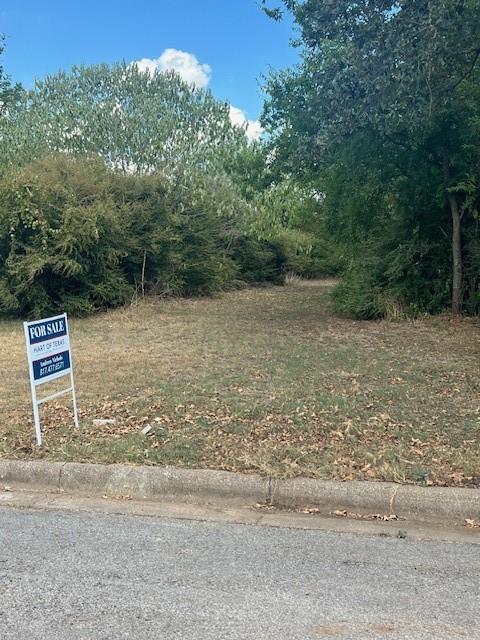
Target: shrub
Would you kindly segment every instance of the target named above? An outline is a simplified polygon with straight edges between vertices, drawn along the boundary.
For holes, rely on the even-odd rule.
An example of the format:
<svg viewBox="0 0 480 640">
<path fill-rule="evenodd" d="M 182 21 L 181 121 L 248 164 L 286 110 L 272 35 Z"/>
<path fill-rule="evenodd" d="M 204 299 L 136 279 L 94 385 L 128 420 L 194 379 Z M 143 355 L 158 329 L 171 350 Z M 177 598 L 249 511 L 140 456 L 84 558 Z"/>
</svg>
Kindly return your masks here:
<svg viewBox="0 0 480 640">
<path fill-rule="evenodd" d="M 339 247 L 331 238 L 324 229 L 317 229 L 313 232 L 303 232 L 297 229 L 285 229 L 277 236 L 277 240 L 282 246 L 287 257 L 286 271 L 307 278 L 318 278 L 337 275 L 342 267 L 342 260 Z"/>
<path fill-rule="evenodd" d="M 0 180 L 0 314 L 6 316 L 40 316 L 64 310 L 73 314 L 85 314 L 126 303 L 137 293 L 146 294 L 206 295 L 227 287 L 237 279 L 250 283 L 282 280 L 286 259 L 280 244 L 243 237 L 234 197 L 226 198 L 224 192 L 211 188 L 199 198 L 197 192 L 169 182 L 159 174 L 144 176 L 120 174 L 108 169 L 100 159 L 57 154 L 43 158 L 3 176 Z"/>
<path fill-rule="evenodd" d="M 124 303 L 133 292 L 122 269 L 122 261 L 125 254 L 125 225 L 109 192 L 109 174 L 101 161 L 89 159 L 77 162 L 65 156 L 59 155 L 37 161 L 4 177 L 0 183 L 0 290 L 3 294 L 0 300 L 0 313 L 8 315 L 36 316 L 63 310 L 73 313 L 89 313 L 99 309 Z"/>
<path fill-rule="evenodd" d="M 332 292 L 333 308 L 335 312 L 359 319 L 414 317 L 420 314 L 441 312 L 448 302 L 449 288 L 448 268 L 442 271 L 444 250 L 443 245 L 431 242 L 421 241 L 415 233 L 400 243 L 397 236 L 373 238 L 360 244 L 352 257 L 341 281 Z"/>
<path fill-rule="evenodd" d="M 260 240 L 245 236 L 240 236 L 231 241 L 229 248 L 229 253 L 233 262 L 237 265 L 237 278 L 251 284 L 264 282 L 268 281 L 277 284 L 283 283 L 286 270 L 287 261 L 287 257 L 283 248 L 280 242 L 275 242 Z"/>
</svg>

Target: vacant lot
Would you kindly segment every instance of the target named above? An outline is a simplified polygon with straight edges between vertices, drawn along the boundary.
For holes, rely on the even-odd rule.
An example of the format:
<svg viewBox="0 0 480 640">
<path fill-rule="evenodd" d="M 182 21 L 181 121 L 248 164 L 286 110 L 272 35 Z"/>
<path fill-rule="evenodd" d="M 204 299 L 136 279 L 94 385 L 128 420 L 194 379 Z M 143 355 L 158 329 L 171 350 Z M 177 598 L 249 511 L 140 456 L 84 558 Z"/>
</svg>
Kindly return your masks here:
<svg viewBox="0 0 480 640">
<path fill-rule="evenodd" d="M 359 478 L 440 484 L 480 484 L 480 434 L 479 325 L 475 321 L 429 318 L 414 322 L 357 322 L 337 318 L 328 313 L 328 282 L 301 282 L 292 286 L 231 292 L 213 299 L 153 301 L 70 323 L 82 429 L 74 431 L 67 399 L 43 406 L 44 446 L 37 450 L 34 443 L 25 349 L 21 322 L 0 322 L 0 350 L 4 373 L 0 380 L 0 457 L 12 457 L 193 466 L 288 476 L 301 475 L 347 479 Z M 94 418 L 116 418 L 115 425 L 93 426 Z M 151 434 L 145 437 L 140 430 L 147 424 L 153 425 Z"/>
</svg>

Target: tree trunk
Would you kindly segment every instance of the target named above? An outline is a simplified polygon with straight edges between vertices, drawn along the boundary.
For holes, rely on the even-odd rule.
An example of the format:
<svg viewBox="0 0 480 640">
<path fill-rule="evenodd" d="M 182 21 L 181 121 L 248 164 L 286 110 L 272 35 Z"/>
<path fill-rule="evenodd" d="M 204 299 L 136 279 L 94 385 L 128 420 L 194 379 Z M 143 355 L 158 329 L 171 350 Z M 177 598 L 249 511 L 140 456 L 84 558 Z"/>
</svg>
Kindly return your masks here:
<svg viewBox="0 0 480 640">
<path fill-rule="evenodd" d="M 462 310 L 463 292 L 463 275 L 462 252 L 462 240 L 461 215 L 459 209 L 457 198 L 455 194 L 448 194 L 448 199 L 452 217 L 452 256 L 453 266 L 452 297 L 452 313 L 455 315 L 460 315 Z"/>
<path fill-rule="evenodd" d="M 447 152 L 443 153 L 443 166 L 445 185 L 452 218 L 452 266 L 453 270 L 452 287 L 452 313 L 455 315 L 460 315 L 462 311 L 463 293 L 463 270 L 462 247 L 462 215 L 459 209 L 457 194 L 448 191 L 451 180 L 450 163 Z"/>
</svg>

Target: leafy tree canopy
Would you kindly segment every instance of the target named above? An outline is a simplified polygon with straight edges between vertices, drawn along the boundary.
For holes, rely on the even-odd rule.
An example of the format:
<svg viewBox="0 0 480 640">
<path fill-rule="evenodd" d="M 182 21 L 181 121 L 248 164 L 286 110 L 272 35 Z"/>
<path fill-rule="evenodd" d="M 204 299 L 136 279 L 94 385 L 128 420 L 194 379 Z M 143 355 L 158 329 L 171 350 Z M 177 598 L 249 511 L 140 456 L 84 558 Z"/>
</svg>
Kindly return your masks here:
<svg viewBox="0 0 480 640">
<path fill-rule="evenodd" d="M 467 80 L 477 76 L 480 53 L 480 3 L 476 0 L 338 0 L 334 2 L 318 0 L 285 0 L 284 5 L 292 11 L 301 32 L 301 43 L 304 48 L 303 64 L 297 69 L 284 71 L 273 75 L 267 87 L 271 96 L 266 106 L 264 121 L 273 130 L 283 129 L 285 138 L 294 136 L 299 150 L 305 142 L 314 143 L 305 159 L 314 162 L 334 143 L 366 126 L 402 142 L 411 144 L 414 133 L 419 140 L 436 120 L 450 117 L 458 98 L 457 89 Z"/>
<path fill-rule="evenodd" d="M 124 63 L 111 66 L 105 64 L 88 67 L 74 67 L 70 73 L 61 72 L 37 82 L 34 89 L 25 95 L 21 105 L 0 132 L 3 153 L 12 164 L 28 161 L 45 153 L 58 151 L 79 154 L 91 153 L 100 155 L 112 166 L 123 171 L 143 173 L 160 170 L 169 175 L 180 173 L 192 165 L 202 169 L 221 163 L 226 154 L 247 144 L 244 132 L 230 122 L 228 105 L 215 100 L 210 92 L 190 87 L 176 73 L 142 72 L 134 65 Z"/>
</svg>

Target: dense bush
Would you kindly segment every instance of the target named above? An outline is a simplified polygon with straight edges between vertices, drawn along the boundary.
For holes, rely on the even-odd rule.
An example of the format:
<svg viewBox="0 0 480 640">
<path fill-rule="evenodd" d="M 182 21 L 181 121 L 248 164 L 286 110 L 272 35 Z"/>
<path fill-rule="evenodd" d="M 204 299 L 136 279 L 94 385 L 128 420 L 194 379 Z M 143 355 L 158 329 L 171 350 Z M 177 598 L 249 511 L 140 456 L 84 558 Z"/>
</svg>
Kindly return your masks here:
<svg viewBox="0 0 480 640">
<path fill-rule="evenodd" d="M 232 233 L 235 211 L 225 216 L 225 202 L 218 203 L 214 192 L 201 200 L 182 185 L 173 185 L 160 175 L 140 176 L 120 174 L 108 169 L 100 159 L 70 157 L 65 154 L 49 156 L 0 177 L 0 314 L 4 316 L 38 316 L 63 310 L 76 314 L 84 314 L 125 303 L 136 295 L 153 294 L 202 295 L 227 287 L 235 280 L 253 283 L 265 280 L 280 282 L 283 273 L 284 257 L 280 246 L 243 237 L 239 228 Z"/>
<path fill-rule="evenodd" d="M 245 236 L 241 236 L 231 241 L 229 248 L 229 254 L 236 265 L 237 269 L 237 278 L 245 282 L 253 284 L 264 281 L 268 281 L 279 284 L 283 281 L 284 274 L 286 269 L 287 259 L 284 249 L 280 243 L 269 241 L 261 241 Z"/>
<path fill-rule="evenodd" d="M 289 227 L 276 234 L 276 239 L 282 248 L 286 256 L 285 271 L 308 279 L 315 278 L 321 278 L 338 275 L 342 270 L 344 265 L 340 246 L 332 240 L 332 236 L 320 224 L 313 229 L 311 224 L 304 224 L 302 229 Z"/>
<path fill-rule="evenodd" d="M 235 266 L 227 255 L 224 224 L 216 214 L 213 199 L 210 209 L 199 206 L 197 202 L 191 203 L 192 195 L 188 190 L 171 186 L 161 175 L 141 176 L 111 174 L 116 202 L 122 202 L 122 215 L 127 226 L 127 250 L 123 263 L 124 271 L 129 282 L 135 289 L 136 293 L 187 295 L 198 295 L 207 294 L 226 286 L 236 272 Z"/>
<path fill-rule="evenodd" d="M 4 315 L 39 315 L 63 309 L 77 313 L 87 313 L 96 309 L 123 303 L 130 297 L 131 289 L 121 266 L 126 252 L 126 223 L 111 193 L 108 174 L 100 161 L 88 160 L 76 163 L 63 156 L 34 163 L 2 178 L 0 182 L 0 287 L 3 294 L 0 299 L 0 312 Z"/>
<path fill-rule="evenodd" d="M 435 165 L 423 159 L 421 154 L 378 143 L 365 135 L 351 140 L 343 149 L 339 148 L 336 160 L 322 175 L 326 195 L 323 206 L 328 228 L 345 255 L 345 268 L 342 280 L 333 294 L 333 305 L 336 312 L 358 318 L 397 317 L 439 313 L 447 308 L 451 299 L 452 275 L 451 244 L 451 214 L 444 200 L 441 172 Z M 476 252 L 480 235 L 476 218 L 467 212 L 463 219 L 464 244 L 462 248 L 465 264 L 464 281 L 464 309 L 471 313 L 478 313 L 480 270 L 480 252 Z M 371 144 L 368 163 L 364 156 L 365 149 Z"/>
</svg>

